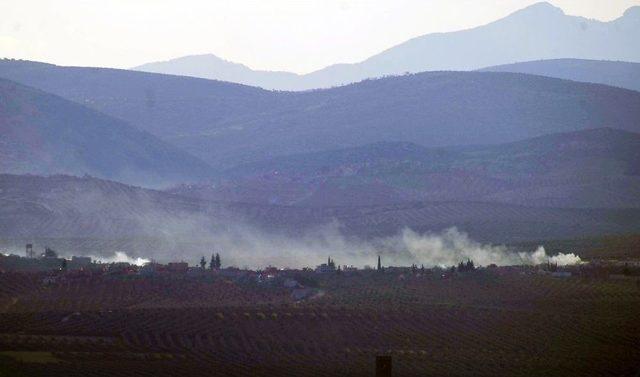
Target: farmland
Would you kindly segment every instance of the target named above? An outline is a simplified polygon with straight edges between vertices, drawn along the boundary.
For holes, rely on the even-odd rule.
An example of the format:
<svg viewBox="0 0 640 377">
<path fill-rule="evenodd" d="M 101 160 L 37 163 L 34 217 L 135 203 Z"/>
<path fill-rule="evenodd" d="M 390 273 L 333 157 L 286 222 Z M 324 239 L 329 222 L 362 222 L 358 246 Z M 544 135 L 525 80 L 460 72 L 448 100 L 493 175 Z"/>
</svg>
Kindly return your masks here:
<svg viewBox="0 0 640 377">
<path fill-rule="evenodd" d="M 490 268 L 462 274 L 443 275 L 441 270 L 411 271 L 407 269 L 389 269 L 383 273 L 363 270 L 335 275 L 299 271 L 290 273 L 318 293 L 302 301 L 294 301 L 288 290 L 277 284 L 257 284 L 247 280 L 205 276 L 195 277 L 88 276 L 43 285 L 41 273 L 5 273 L 0 276 L 0 358 L 3 375 L 48 376 L 218 375 L 257 376 L 374 375 L 374 356 L 384 354 L 393 356 L 394 375 L 437 376 L 447 375 L 512 376 L 549 375 L 575 376 L 594 375 L 635 375 L 640 369 L 640 323 L 636 320 L 640 309 L 640 287 L 634 277 L 627 279 L 588 276 L 576 270 L 571 278 L 555 278 L 531 268 Z"/>
</svg>

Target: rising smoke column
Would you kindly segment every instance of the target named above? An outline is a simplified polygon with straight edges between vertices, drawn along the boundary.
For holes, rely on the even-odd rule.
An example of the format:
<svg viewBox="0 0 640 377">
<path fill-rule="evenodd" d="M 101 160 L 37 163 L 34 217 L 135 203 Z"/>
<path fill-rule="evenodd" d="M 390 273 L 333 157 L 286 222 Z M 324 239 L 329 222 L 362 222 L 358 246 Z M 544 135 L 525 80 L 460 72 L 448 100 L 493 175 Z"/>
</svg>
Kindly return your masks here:
<svg viewBox="0 0 640 377">
<path fill-rule="evenodd" d="M 573 254 L 561 254 L 554 256 L 548 256 L 543 246 L 539 246 L 534 252 L 515 252 L 503 245 L 485 245 L 470 239 L 468 235 L 454 227 L 446 230 L 439 234 L 419 234 L 409 229 L 404 229 L 400 235 L 392 240 L 398 250 L 405 248 L 415 261 L 431 266 L 451 266 L 470 259 L 477 265 L 486 266 L 492 264 L 500 266 L 513 265 L 534 265 L 549 262 L 561 265 L 569 265 L 581 263 L 581 258 Z"/>
</svg>

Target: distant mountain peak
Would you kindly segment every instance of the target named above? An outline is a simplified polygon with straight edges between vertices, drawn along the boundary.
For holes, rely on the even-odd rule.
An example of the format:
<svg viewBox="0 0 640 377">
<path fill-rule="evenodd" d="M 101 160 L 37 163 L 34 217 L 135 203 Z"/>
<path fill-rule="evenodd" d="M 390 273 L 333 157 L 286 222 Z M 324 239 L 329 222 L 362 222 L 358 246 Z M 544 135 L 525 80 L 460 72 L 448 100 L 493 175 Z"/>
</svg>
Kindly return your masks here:
<svg viewBox="0 0 640 377">
<path fill-rule="evenodd" d="M 203 54 L 196 54 L 179 57 L 174 59 L 170 59 L 169 61 L 174 60 L 201 60 L 218 63 L 225 63 L 237 65 L 244 65 L 218 56 L 212 53 L 205 53 Z"/>
<path fill-rule="evenodd" d="M 467 71 L 492 66 L 544 59 L 558 59 L 570 57 L 583 59 L 640 62 L 640 50 L 634 48 L 640 28 L 640 7 L 629 8 L 618 22 L 606 22 L 590 19 L 577 15 L 568 15 L 560 8 L 548 2 L 537 2 L 495 21 L 469 29 L 448 33 L 434 33 L 418 36 L 357 63 L 349 64 L 337 64 L 303 75 L 287 72 L 276 72 L 257 70 L 210 55 L 195 55 L 185 58 L 147 64 L 133 69 L 141 71 L 197 77 L 231 82 L 277 90 L 304 90 L 339 86 L 371 78 L 429 71 Z"/>
<path fill-rule="evenodd" d="M 640 6 L 634 6 L 629 8 L 624 12 L 623 17 L 626 18 L 631 17 L 635 17 L 640 18 Z"/>
<path fill-rule="evenodd" d="M 555 6 L 548 2 L 538 2 L 520 10 L 515 12 L 514 14 L 523 14 L 540 16 L 555 15 L 565 15 L 564 11 L 560 8 Z"/>
<path fill-rule="evenodd" d="M 212 64 L 217 66 L 221 66 L 226 65 L 230 66 L 247 67 L 243 65 L 220 57 L 214 54 L 210 53 L 205 53 L 203 54 L 198 54 L 188 55 L 184 56 L 156 62 L 144 64 L 137 67 L 133 67 L 134 70 L 139 69 L 156 64 L 186 63 L 208 64 Z"/>
</svg>

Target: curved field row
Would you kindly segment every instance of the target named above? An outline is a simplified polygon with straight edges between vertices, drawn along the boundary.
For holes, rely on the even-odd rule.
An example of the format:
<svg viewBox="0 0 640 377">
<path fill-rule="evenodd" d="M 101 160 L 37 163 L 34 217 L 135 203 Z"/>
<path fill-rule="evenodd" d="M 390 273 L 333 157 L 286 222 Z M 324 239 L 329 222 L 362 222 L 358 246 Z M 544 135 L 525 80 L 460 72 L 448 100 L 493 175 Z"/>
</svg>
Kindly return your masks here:
<svg viewBox="0 0 640 377">
<path fill-rule="evenodd" d="M 632 282 L 581 278 L 559 279 L 514 271 L 504 274 L 500 271 L 457 275 L 444 279 L 439 276 L 365 273 L 351 276 L 317 276 L 317 284 L 326 294 L 318 299 L 299 302 L 289 301 L 286 290 L 229 282 L 225 280 L 151 279 L 101 277 L 62 283 L 31 291 L 28 281 L 16 279 L 7 297 L 17 297 L 19 301 L 0 314 L 0 352 L 52 352 L 58 362 L 45 366 L 8 359 L 0 355 L 0 361 L 30 375 L 52 376 L 213 375 L 262 376 L 373 375 L 373 359 L 380 354 L 392 354 L 396 372 L 402 376 L 445 375 L 514 376 L 545 375 L 572 376 L 595 375 L 632 375 L 640 365 L 640 323 L 636 320 L 640 307 L 640 289 Z"/>
</svg>

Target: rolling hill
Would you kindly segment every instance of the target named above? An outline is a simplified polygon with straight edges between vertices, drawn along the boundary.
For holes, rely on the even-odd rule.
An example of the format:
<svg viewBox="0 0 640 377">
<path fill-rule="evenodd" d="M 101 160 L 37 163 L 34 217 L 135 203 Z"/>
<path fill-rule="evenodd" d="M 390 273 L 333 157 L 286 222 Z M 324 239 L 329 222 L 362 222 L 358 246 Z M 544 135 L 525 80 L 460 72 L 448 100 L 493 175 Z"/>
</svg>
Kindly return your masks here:
<svg viewBox="0 0 640 377">
<path fill-rule="evenodd" d="M 211 200 L 310 206 L 333 206 L 376 205 L 418 201 L 477 201 L 552 207 L 577 208 L 640 208 L 640 134 L 604 128 L 549 135 L 508 144 L 469 147 L 429 148 L 406 142 L 382 142 L 358 147 L 278 157 L 255 163 L 239 166 L 223 173 L 224 180 L 214 185 L 183 185 L 170 189 L 173 193 Z"/>
<path fill-rule="evenodd" d="M 25 243 L 32 243 L 39 249 L 49 246 L 69 254 L 82 255 L 99 255 L 112 256 L 115 251 L 125 251 L 130 254 L 156 258 L 164 256 L 170 260 L 180 257 L 181 253 L 188 252 L 194 241 L 191 237 L 201 238 L 218 227 L 223 227 L 222 220 L 229 222 L 232 218 L 221 205 L 168 194 L 162 192 L 89 177 L 76 177 L 65 175 L 43 176 L 0 174 L 0 249 L 22 253 Z"/>
<path fill-rule="evenodd" d="M 384 141 L 403 141 L 431 147 L 437 146 L 491 144 L 510 142 L 552 133 L 607 127 L 634 132 L 640 132 L 640 93 L 618 88 L 522 74 L 485 72 L 433 72 L 372 80 L 333 89 L 304 92 L 272 92 L 241 85 L 200 79 L 120 70 L 55 66 L 41 63 L 6 60 L 0 62 L 0 77 L 5 77 L 64 97 L 126 121 L 175 145 L 219 169 L 227 169 L 239 164 L 259 161 L 273 156 L 352 147 Z"/>
<path fill-rule="evenodd" d="M 267 91 L 242 85 L 215 81 L 114 69 L 82 67 L 63 67 L 50 64 L 10 59 L 2 59 L 0 63 L 0 77 L 40 89 L 126 121 L 133 125 L 161 137 L 189 134 L 196 130 L 208 129 L 235 117 L 239 114 L 265 111 L 275 105 L 277 96 Z"/>
<path fill-rule="evenodd" d="M 560 209 L 477 202 L 415 202 L 389 205 L 326 207 L 321 208 L 244 204 L 219 204 L 93 178 L 80 178 L 60 175 L 47 177 L 10 175 L 0 175 L 0 247 L 22 250 L 26 242 L 59 247 L 69 252 L 96 253 L 112 253 L 115 249 L 150 257 L 170 256 L 174 259 L 184 255 L 209 254 L 211 249 L 234 245 L 254 245 L 244 253 L 255 253 L 285 245 L 294 240 L 301 246 L 313 241 L 321 242 L 326 237 L 353 237 L 368 238 L 395 235 L 406 226 L 421 232 L 436 232 L 455 226 L 481 241 L 493 243 L 586 237 L 594 235 L 636 232 L 640 224 L 640 209 Z M 329 224 L 341 224 L 341 228 L 329 233 L 322 230 Z"/>
<path fill-rule="evenodd" d="M 337 64 L 305 75 L 277 72 L 252 71 L 243 65 L 226 62 L 212 55 L 183 57 L 165 62 L 150 63 L 133 69 L 144 71 L 184 75 L 212 79 L 227 80 L 270 89 L 287 90 L 301 90 L 330 87 L 388 75 L 397 75 L 427 71 L 452 70 L 459 71 L 479 69 L 485 67 L 533 60 L 569 58 L 640 62 L 640 50 L 635 47 L 640 30 L 640 7 L 629 8 L 621 17 L 609 22 L 604 22 L 565 14 L 562 10 L 546 2 L 535 4 L 489 24 L 462 31 L 429 34 L 417 37 L 386 50 L 361 62 L 353 64 Z"/>
<path fill-rule="evenodd" d="M 138 130 L 126 123 L 62 98 L 0 78 L 0 133 L 2 137 L 0 144 L 0 171 L 7 173 L 24 173 L 45 174 L 62 173 L 83 175 L 87 174 L 145 185 L 160 185 L 193 180 L 201 180 L 212 175 L 211 168 L 201 161 L 145 132 Z"/>
<path fill-rule="evenodd" d="M 45 176 L 0 174 L 0 201 L 3 221 L 1 231 L 3 237 L 104 238 L 147 237 L 153 235 L 160 235 L 185 216 L 190 216 L 197 213 L 208 219 L 212 213 L 220 210 L 221 206 L 161 192 L 90 177 L 77 177 L 66 175 L 57 175 Z"/>
<path fill-rule="evenodd" d="M 484 68 L 480 71 L 523 73 L 557 78 L 576 81 L 601 84 L 640 91 L 640 63 L 636 63 L 612 61 L 604 61 L 577 59 L 556 59 L 554 60 L 545 60 L 517 63 Z"/>
</svg>

